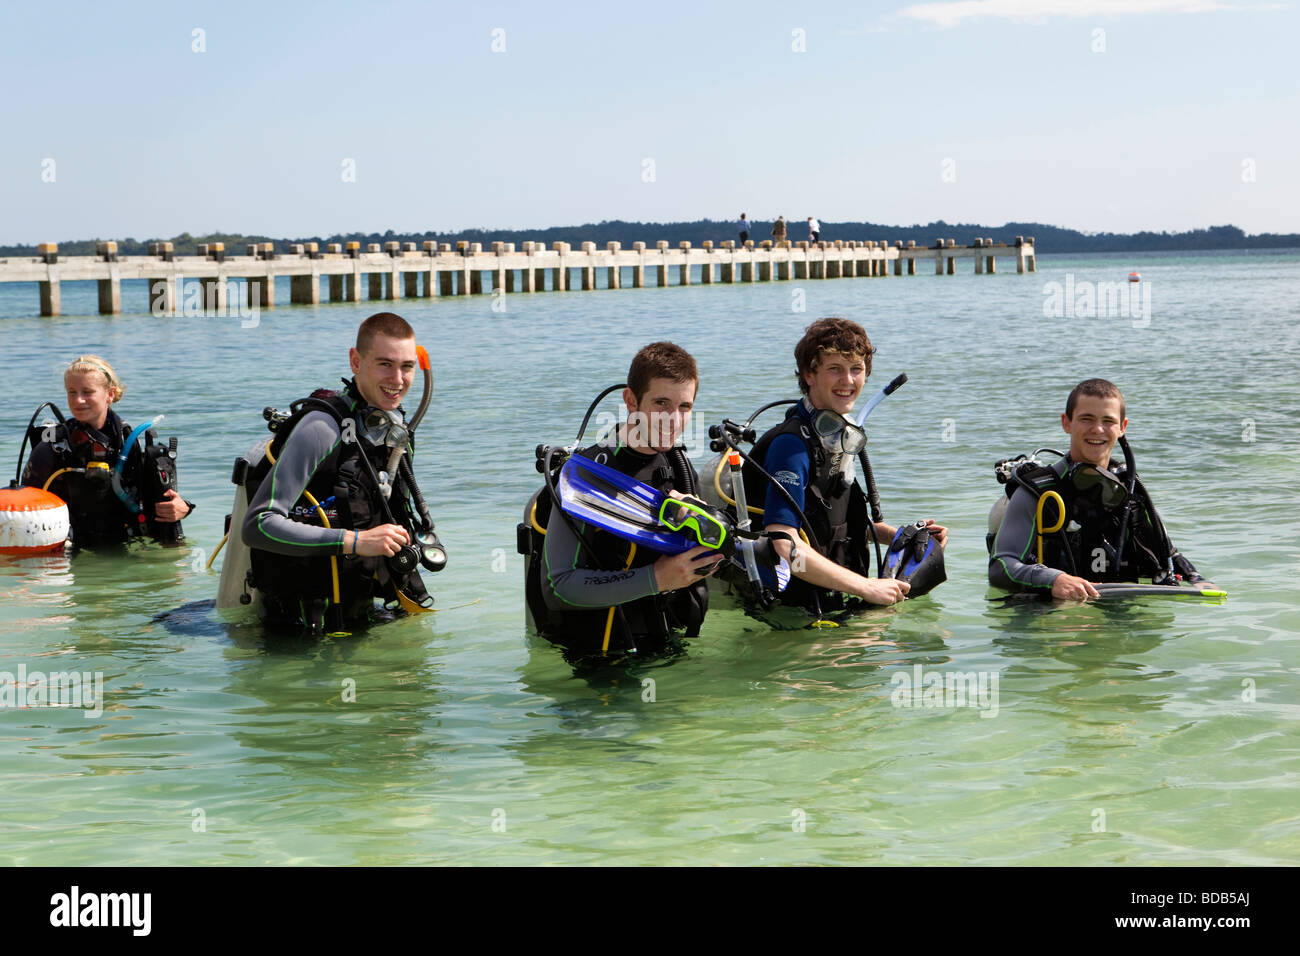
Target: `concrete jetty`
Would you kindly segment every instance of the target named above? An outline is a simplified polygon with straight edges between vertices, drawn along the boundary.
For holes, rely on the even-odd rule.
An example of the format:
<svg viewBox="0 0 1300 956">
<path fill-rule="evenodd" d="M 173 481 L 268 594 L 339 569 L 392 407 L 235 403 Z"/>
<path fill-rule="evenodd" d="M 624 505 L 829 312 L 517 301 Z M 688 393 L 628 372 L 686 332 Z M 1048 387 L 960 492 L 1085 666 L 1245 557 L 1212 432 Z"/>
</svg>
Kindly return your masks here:
<svg viewBox="0 0 1300 956">
<path fill-rule="evenodd" d="M 222 311 L 233 306 L 227 296 L 242 283 L 248 307 L 272 308 L 276 279 L 288 279 L 291 303 L 315 304 L 322 301 L 322 277 L 328 301 L 334 302 L 554 291 L 590 291 L 599 288 L 597 275 L 603 269 L 606 289 L 624 288 L 624 270 L 630 270 L 632 288 L 645 288 L 648 274 L 653 285 L 721 284 L 915 275 L 918 263 L 933 262 L 935 275 L 954 275 L 957 260 L 973 260 L 974 274 L 996 274 L 996 258 L 1014 256 L 1018 273 L 1036 272 L 1034 237 L 1016 237 L 1014 245 L 982 238 L 960 248 L 953 239 L 940 239 L 927 247 L 904 241 L 759 242 L 705 242 L 697 249 L 688 242 L 633 243 L 629 250 L 614 241 L 597 250 L 595 242 L 542 244 L 492 242 L 486 251 L 480 243 L 403 243 L 369 244 L 363 252 L 360 242 L 328 244 L 323 252 L 316 243 L 292 244 L 287 251 L 276 252 L 272 243 L 248 244 L 243 256 L 228 255 L 222 243 L 198 244 L 196 256 L 175 255 L 170 242 L 149 243 L 147 256 L 119 256 L 116 241 L 99 242 L 95 256 L 60 257 L 56 244 L 41 244 L 35 257 L 0 258 L 0 282 L 37 282 L 42 316 L 59 316 L 62 282 L 97 281 L 100 314 L 116 314 L 122 311 L 121 282 L 127 279 L 147 280 L 149 310 L 158 315 L 176 314 L 182 283 L 198 282 L 204 311 Z"/>
</svg>

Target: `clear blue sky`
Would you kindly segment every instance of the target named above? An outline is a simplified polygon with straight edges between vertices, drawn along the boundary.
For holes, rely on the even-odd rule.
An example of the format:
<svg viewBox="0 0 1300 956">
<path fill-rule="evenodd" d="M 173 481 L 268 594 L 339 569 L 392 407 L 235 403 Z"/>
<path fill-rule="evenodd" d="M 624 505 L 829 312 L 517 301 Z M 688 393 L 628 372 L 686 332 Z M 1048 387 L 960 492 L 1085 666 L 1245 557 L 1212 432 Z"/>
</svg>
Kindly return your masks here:
<svg viewBox="0 0 1300 956">
<path fill-rule="evenodd" d="M 1179 230 L 1233 222 L 1250 232 L 1300 232 L 1300 81 L 1295 67 L 1300 26 L 1295 3 L 1194 0 L 966 0 L 962 2 L 826 4 L 804 12 L 784 3 L 228 3 L 194 7 L 172 3 L 7 5 L 1 31 L 0 243 L 230 231 L 288 236 L 357 231 L 543 227 L 609 219 L 786 218 L 894 223 L 1039 221 L 1091 231 Z M 355 162 L 355 182 L 344 182 L 344 161 Z"/>
</svg>

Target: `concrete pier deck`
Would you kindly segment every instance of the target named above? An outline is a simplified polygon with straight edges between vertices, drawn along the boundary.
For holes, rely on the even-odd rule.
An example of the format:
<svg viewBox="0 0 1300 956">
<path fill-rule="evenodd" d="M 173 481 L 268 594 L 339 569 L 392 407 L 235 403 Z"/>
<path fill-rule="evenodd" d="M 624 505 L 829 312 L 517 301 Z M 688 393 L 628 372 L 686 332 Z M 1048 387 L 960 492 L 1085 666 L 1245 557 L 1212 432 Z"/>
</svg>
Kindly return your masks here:
<svg viewBox="0 0 1300 956">
<path fill-rule="evenodd" d="M 316 243 L 293 244 L 287 252 L 276 252 L 269 243 L 248 245 L 243 256 L 228 255 L 221 243 L 198 246 L 198 255 L 173 255 L 170 242 L 150 243 L 148 255 L 118 256 L 117 242 L 100 242 L 96 256 L 61 257 L 54 244 L 43 244 L 35 257 L 0 258 L 0 282 L 38 282 L 41 315 L 60 315 L 61 282 L 96 281 L 99 287 L 99 312 L 112 315 L 121 312 L 121 281 L 140 278 L 148 281 L 148 309 L 158 315 L 176 313 L 183 283 L 198 282 L 205 310 L 231 308 L 227 294 L 242 281 L 248 307 L 272 308 L 276 280 L 288 279 L 291 303 L 321 303 L 323 276 L 326 299 L 333 302 L 473 295 L 596 290 L 598 270 L 604 270 L 605 290 L 624 287 L 624 270 L 630 270 L 631 287 L 808 280 L 916 275 L 918 262 L 938 275 L 954 275 L 957 260 L 972 260 L 975 274 L 995 274 L 997 257 L 1015 257 L 1017 273 L 1037 271 L 1033 237 L 1017 237 L 1013 245 L 980 238 L 961 248 L 950 238 L 924 248 L 912 242 L 851 241 L 737 244 L 732 240 L 702 245 L 634 242 L 629 250 L 612 241 L 599 251 L 591 241 L 574 248 L 568 243 L 524 242 L 518 251 L 513 243 L 457 243 L 457 248 L 432 242 L 371 244 L 362 252 L 359 243 L 331 244 L 322 253 Z"/>
</svg>

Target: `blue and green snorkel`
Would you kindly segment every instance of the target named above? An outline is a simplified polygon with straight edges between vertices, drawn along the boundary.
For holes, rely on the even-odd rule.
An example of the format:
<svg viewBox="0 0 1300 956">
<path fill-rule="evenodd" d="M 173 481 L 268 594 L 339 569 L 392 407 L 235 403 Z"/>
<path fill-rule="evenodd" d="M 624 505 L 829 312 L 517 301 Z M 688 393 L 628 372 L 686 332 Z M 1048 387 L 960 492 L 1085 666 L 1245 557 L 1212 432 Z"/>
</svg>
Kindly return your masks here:
<svg viewBox="0 0 1300 956">
<path fill-rule="evenodd" d="M 127 491 L 122 482 L 123 473 L 131 451 L 142 434 L 155 427 L 166 417 L 162 413 L 148 421 L 144 422 L 134 428 L 124 442 L 111 471 L 111 485 L 115 494 L 131 514 L 140 514 L 142 509 L 137 496 Z"/>
</svg>

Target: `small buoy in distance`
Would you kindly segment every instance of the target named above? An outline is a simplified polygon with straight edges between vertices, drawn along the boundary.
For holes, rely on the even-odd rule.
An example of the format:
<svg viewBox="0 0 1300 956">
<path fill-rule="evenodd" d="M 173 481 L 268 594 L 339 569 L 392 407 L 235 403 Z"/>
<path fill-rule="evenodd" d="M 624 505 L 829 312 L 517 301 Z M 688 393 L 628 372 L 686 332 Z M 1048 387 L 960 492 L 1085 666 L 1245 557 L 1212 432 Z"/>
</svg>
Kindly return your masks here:
<svg viewBox="0 0 1300 956">
<path fill-rule="evenodd" d="M 1133 283 L 1140 282 L 1141 278 L 1140 273 L 1134 271 L 1129 273 L 1128 280 Z"/>
<path fill-rule="evenodd" d="M 67 506 L 56 494 L 37 488 L 26 487 L 0 489 L 0 555 L 36 555 L 60 552 L 69 536 L 70 520 Z"/>
</svg>

